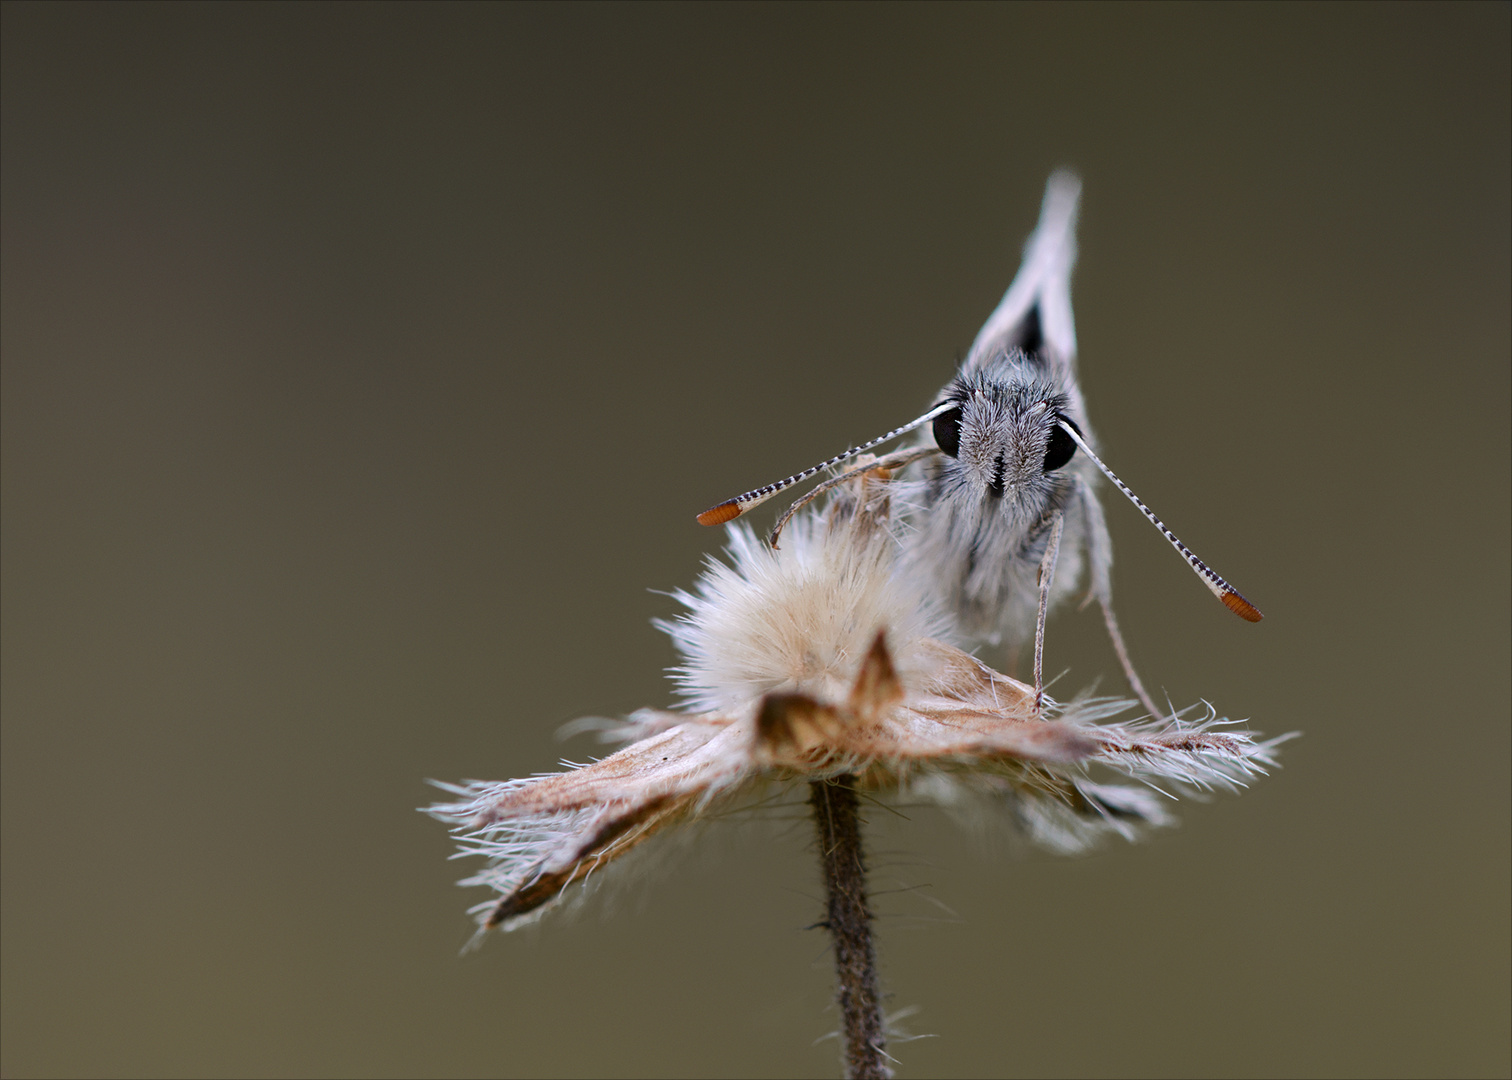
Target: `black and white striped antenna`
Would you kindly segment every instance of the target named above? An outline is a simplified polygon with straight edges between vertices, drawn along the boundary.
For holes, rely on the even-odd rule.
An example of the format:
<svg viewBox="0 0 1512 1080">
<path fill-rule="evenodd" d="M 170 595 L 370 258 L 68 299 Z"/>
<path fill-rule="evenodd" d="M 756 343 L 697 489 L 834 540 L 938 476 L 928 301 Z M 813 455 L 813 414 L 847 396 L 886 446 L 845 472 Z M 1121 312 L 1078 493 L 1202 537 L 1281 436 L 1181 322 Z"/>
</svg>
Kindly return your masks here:
<svg viewBox="0 0 1512 1080">
<path fill-rule="evenodd" d="M 723 502 L 699 514 L 696 521 L 705 526 L 719 525 L 733 520 L 786 488 L 802 482 L 827 469 L 831 468 L 881 444 L 924 425 L 946 412 L 959 407 L 959 402 L 951 400 L 941 403 L 913 421 L 872 440 L 782 480 L 753 490 Z"/>
<path fill-rule="evenodd" d="M 1148 507 L 1091 449 L 1074 425 L 1061 418 L 1057 423 L 1123 494 L 1129 498 L 1150 522 L 1159 530 L 1203 581 L 1228 609 L 1249 622 L 1260 622 L 1263 614 L 1226 581 L 1180 541 L 1176 536 Z"/>
</svg>

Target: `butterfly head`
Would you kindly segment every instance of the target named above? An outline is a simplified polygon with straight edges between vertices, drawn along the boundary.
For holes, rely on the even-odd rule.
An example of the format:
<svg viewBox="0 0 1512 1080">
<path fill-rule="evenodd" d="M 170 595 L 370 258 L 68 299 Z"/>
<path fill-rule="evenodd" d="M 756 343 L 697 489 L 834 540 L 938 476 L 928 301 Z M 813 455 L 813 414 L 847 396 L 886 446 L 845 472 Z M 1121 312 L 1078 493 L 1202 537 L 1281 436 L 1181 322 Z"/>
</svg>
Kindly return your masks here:
<svg viewBox="0 0 1512 1080">
<path fill-rule="evenodd" d="M 1027 499 L 1059 485 L 1056 474 L 1072 460 L 1078 447 L 1060 425 L 1062 420 L 1075 425 L 1068 415 L 1069 397 L 1035 360 L 1021 353 L 1007 355 L 957 378 L 945 390 L 941 400 L 957 406 L 935 417 L 931 425 L 935 441 L 948 460 L 943 467 L 953 486 L 977 493 L 983 499 Z"/>
</svg>

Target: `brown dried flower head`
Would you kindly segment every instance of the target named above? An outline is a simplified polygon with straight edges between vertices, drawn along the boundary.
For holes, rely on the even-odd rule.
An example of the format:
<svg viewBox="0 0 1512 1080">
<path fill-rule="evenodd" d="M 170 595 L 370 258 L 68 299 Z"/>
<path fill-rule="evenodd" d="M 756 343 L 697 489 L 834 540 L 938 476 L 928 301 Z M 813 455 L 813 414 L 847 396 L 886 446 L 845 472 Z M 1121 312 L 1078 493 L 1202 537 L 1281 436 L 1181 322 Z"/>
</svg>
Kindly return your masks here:
<svg viewBox="0 0 1512 1080">
<path fill-rule="evenodd" d="M 712 560 L 692 593 L 675 593 L 688 612 L 664 624 L 683 657 L 674 674 L 686 703 L 683 711 L 641 710 L 613 733 L 629 744 L 601 760 L 557 773 L 507 781 L 439 785 L 456 797 L 426 811 L 452 826 L 464 854 L 483 856 L 488 866 L 460 884 L 488 886 L 499 896 L 475 909 L 481 930 L 515 927 L 536 917 L 592 872 L 631 851 L 663 828 L 740 798 L 764 783 L 807 781 L 851 773 L 863 789 L 951 802 L 973 791 L 1006 799 L 1032 839 L 1058 850 L 1076 851 L 1111 833 L 1133 839 L 1141 826 L 1166 824 L 1168 792 L 1238 787 L 1273 764 L 1277 740 L 1261 742 L 1207 710 L 1197 721 L 1171 716 L 1124 723 L 1107 722 L 1131 703 L 1092 697 L 1035 708 L 1033 690 L 948 643 L 949 628 L 932 604 L 899 570 L 889 475 L 879 468 L 837 488 L 824 510 L 798 514 L 775 550 L 741 524 L 730 528 L 729 563 Z M 1124 783 L 1093 779 L 1098 765 Z"/>
</svg>

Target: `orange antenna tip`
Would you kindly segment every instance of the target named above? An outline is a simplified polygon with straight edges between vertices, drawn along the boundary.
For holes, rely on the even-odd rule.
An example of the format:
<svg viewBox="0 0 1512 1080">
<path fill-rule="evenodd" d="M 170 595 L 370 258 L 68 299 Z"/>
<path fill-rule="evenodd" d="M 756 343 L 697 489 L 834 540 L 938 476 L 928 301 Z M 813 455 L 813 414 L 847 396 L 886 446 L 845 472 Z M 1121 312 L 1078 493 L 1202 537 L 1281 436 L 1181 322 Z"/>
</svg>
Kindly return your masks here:
<svg viewBox="0 0 1512 1080">
<path fill-rule="evenodd" d="M 726 523 L 739 516 L 742 512 L 742 507 L 738 499 L 731 499 L 717 505 L 701 513 L 697 517 L 698 523 L 705 526 L 714 526 Z"/>
<path fill-rule="evenodd" d="M 1219 597 L 1225 606 L 1239 616 L 1249 622 L 1260 622 L 1263 618 L 1262 613 L 1237 592 L 1231 591 L 1226 591 Z"/>
</svg>

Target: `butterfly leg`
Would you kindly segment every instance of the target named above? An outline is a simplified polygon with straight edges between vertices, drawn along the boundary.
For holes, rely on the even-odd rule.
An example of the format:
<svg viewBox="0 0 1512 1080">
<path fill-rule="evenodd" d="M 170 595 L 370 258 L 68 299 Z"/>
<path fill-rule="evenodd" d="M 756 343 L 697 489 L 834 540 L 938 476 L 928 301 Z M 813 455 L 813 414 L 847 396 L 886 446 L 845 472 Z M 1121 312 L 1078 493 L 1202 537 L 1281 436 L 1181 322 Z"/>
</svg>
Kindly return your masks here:
<svg viewBox="0 0 1512 1080">
<path fill-rule="evenodd" d="M 1142 704 L 1152 717 L 1163 716 L 1165 711 L 1157 707 L 1135 670 L 1112 608 L 1111 599 L 1110 569 L 1112 560 L 1111 540 L 1101 507 L 1086 481 L 1078 479 L 1079 499 L 1087 526 L 1090 570 L 1090 588 L 1082 606 L 1096 598 L 1103 612 L 1105 625 L 1116 654 L 1131 687 Z"/>
<path fill-rule="evenodd" d="M 1043 643 L 1048 605 L 1064 523 L 1064 514 L 1056 511 L 1051 519 L 1050 532 L 1039 572 L 1039 597 L 1036 622 L 1034 654 L 1035 713 L 1041 713 L 1044 694 L 1043 669 Z"/>
<path fill-rule="evenodd" d="M 771 548 L 777 548 L 781 531 L 800 509 L 819 495 L 839 484 L 871 471 L 880 469 L 895 470 L 920 459 L 941 452 L 933 446 L 899 451 L 886 455 L 871 462 L 852 468 L 817 485 L 791 504 L 779 518 L 768 537 Z"/>
<path fill-rule="evenodd" d="M 1099 602 L 1104 615 L 1105 625 L 1113 646 L 1130 684 L 1142 704 L 1152 717 L 1162 717 L 1166 712 L 1157 706 L 1143 685 L 1131 662 L 1126 646 L 1120 631 L 1110 602 L 1103 600 Z"/>
</svg>

